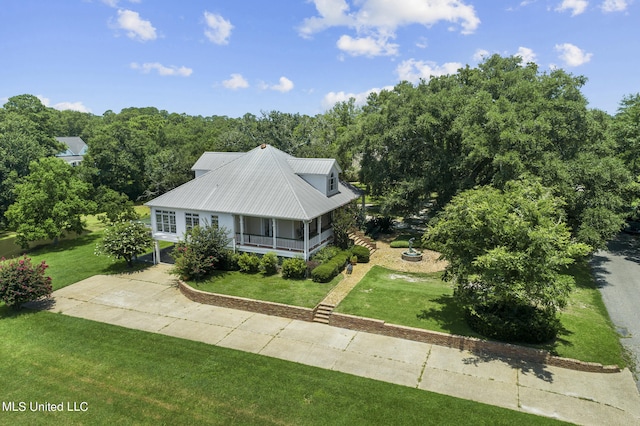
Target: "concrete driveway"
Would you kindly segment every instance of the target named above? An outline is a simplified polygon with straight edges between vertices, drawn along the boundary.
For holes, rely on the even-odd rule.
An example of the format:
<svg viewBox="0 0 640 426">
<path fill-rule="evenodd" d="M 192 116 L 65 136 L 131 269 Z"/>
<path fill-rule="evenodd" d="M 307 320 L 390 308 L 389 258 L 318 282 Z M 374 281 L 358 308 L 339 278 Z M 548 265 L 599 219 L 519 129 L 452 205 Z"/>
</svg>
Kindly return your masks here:
<svg viewBox="0 0 640 426">
<path fill-rule="evenodd" d="M 477 354 L 434 345 L 295 320 L 201 304 L 190 301 L 180 293 L 164 265 L 158 265 L 143 271 L 119 276 L 95 276 L 54 292 L 55 303 L 48 309 L 67 315 L 206 343 L 416 388 L 585 425 L 640 425 L 640 398 L 631 374 L 628 370 L 617 373 L 587 373 Z"/>
<path fill-rule="evenodd" d="M 622 233 L 615 240 L 609 243 L 607 251 L 600 251 L 595 254 L 592 260 L 595 278 L 599 286 L 604 302 L 612 320 L 621 336 L 623 345 L 628 349 L 635 358 L 636 366 L 640 369 L 640 237 Z M 640 390 L 640 376 L 636 377 L 638 390 Z"/>
</svg>

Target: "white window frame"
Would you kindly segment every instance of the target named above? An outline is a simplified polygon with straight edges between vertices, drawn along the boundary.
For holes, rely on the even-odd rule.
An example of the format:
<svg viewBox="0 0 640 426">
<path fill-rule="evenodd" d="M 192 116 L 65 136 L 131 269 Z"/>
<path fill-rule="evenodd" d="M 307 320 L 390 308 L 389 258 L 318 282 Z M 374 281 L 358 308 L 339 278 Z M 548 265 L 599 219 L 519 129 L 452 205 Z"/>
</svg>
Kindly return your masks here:
<svg viewBox="0 0 640 426">
<path fill-rule="evenodd" d="M 200 222 L 199 221 L 199 214 L 197 213 L 192 213 L 188 212 L 186 213 L 185 214 L 185 225 L 186 231 L 192 230 L 191 229 L 196 226 L 199 226 Z"/>
<path fill-rule="evenodd" d="M 177 234 L 177 230 L 176 221 L 175 211 L 159 210 L 155 210 L 156 218 L 156 228 L 158 232 L 162 232 L 166 233 Z"/>
<path fill-rule="evenodd" d="M 211 215 L 211 221 L 210 226 L 216 229 L 220 228 L 219 227 L 219 216 L 217 215 Z"/>
<path fill-rule="evenodd" d="M 329 191 L 330 193 L 336 191 L 337 189 L 337 179 L 335 175 L 335 172 L 332 171 L 330 175 L 329 182 Z"/>
</svg>

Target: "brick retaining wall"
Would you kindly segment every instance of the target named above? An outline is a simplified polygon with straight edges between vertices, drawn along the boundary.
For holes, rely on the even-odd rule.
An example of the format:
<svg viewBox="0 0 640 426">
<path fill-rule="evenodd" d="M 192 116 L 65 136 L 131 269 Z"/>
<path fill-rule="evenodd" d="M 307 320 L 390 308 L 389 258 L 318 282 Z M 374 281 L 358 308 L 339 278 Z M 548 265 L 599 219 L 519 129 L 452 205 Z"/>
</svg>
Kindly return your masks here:
<svg viewBox="0 0 640 426">
<path fill-rule="evenodd" d="M 619 366 L 604 366 L 600 364 L 553 356 L 548 351 L 500 342 L 483 340 L 475 338 L 448 334 L 422 329 L 392 324 L 388 324 L 381 320 L 371 319 L 344 314 L 332 313 L 329 319 L 329 325 L 359 331 L 368 332 L 422 342 L 482 354 L 486 354 L 570 369 L 584 372 L 607 373 L 615 373 L 620 371 Z"/>
<path fill-rule="evenodd" d="M 189 299 L 195 302 L 241 310 L 305 321 L 312 321 L 315 313 L 314 309 L 299 307 L 278 303 L 261 301 L 233 296 L 224 295 L 201 291 L 193 288 L 187 284 L 180 280 L 179 283 L 179 288 L 182 294 Z"/>
<path fill-rule="evenodd" d="M 600 364 L 553 356 L 548 351 L 505 343 L 449 334 L 406 326 L 388 324 L 384 321 L 333 312 L 329 318 L 329 325 L 337 327 L 395 337 L 463 350 L 479 354 L 484 354 L 543 364 L 585 372 L 604 373 L 613 373 L 621 371 L 618 366 L 604 366 Z M 313 309 L 237 297 L 206 292 L 195 289 L 180 280 L 179 287 L 182 294 L 189 299 L 199 303 L 213 305 L 305 321 L 312 321 L 317 307 Z"/>
</svg>

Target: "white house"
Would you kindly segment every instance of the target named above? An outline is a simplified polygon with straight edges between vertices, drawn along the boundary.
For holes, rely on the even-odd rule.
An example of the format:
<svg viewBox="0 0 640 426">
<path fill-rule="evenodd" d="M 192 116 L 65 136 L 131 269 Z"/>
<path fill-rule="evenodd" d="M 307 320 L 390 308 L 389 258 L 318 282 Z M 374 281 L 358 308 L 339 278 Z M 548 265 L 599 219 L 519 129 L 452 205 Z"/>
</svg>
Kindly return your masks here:
<svg viewBox="0 0 640 426">
<path fill-rule="evenodd" d="M 69 164 L 74 167 L 79 165 L 82 161 L 84 156 L 87 152 L 88 148 L 87 144 L 79 137 L 56 137 L 57 141 L 65 145 L 66 150 L 57 154 L 56 157 L 62 158 L 64 160 Z"/>
<path fill-rule="evenodd" d="M 332 220 L 334 211 L 362 195 L 357 189 L 339 180 L 340 168 L 335 159 L 315 159 L 297 158 L 266 144 L 244 153 L 205 152 L 192 167 L 195 172 L 194 179 L 146 203 L 151 209 L 152 233 L 155 242 L 156 258 L 159 259 L 159 241 L 177 242 L 187 230 L 196 225 L 210 225 L 224 227 L 229 231 L 230 247 L 237 251 L 260 253 L 275 252 L 278 256 L 289 257 L 301 256 L 306 260 L 315 252 L 333 240 Z"/>
</svg>

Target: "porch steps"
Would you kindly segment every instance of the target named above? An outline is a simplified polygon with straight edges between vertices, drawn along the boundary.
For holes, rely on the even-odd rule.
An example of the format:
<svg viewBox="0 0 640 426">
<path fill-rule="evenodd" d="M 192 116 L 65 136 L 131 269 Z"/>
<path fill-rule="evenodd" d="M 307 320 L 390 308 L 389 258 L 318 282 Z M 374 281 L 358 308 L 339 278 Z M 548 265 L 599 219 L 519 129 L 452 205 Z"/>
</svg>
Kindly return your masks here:
<svg viewBox="0 0 640 426">
<path fill-rule="evenodd" d="M 329 322 L 329 318 L 332 312 L 336 305 L 321 302 L 316 310 L 313 320 L 315 322 L 326 324 L 330 323 Z"/>
<path fill-rule="evenodd" d="M 370 254 L 372 254 L 376 251 L 377 247 L 377 243 L 360 231 L 351 231 L 348 235 L 351 240 L 353 240 L 354 244 L 366 247 L 370 250 Z"/>
</svg>

